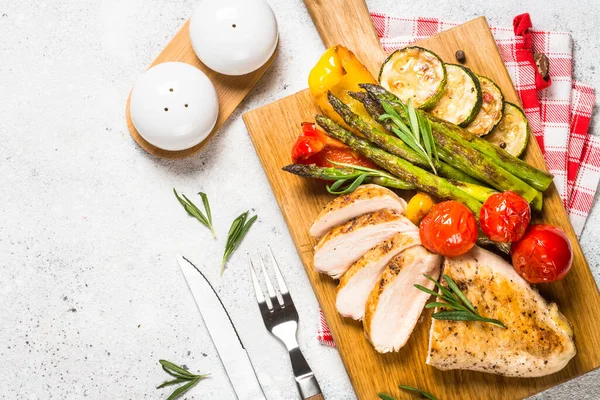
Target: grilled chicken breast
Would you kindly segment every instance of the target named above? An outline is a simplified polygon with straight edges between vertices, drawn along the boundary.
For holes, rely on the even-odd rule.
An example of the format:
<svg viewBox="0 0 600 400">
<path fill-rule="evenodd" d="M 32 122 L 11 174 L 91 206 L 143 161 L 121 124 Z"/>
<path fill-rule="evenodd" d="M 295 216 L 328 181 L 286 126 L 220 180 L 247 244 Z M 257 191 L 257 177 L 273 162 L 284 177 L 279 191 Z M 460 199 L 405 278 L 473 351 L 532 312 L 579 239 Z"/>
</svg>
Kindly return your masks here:
<svg viewBox="0 0 600 400">
<path fill-rule="evenodd" d="M 339 196 L 326 205 L 313 224 L 310 230 L 310 234 L 314 237 L 321 237 L 335 227 L 345 223 L 350 220 L 364 214 L 373 212 L 384 209 L 390 209 L 400 214 L 404 213 L 406 206 L 406 201 L 387 188 L 378 185 L 370 184 L 360 185 L 354 192 L 348 194 Z"/>
<path fill-rule="evenodd" d="M 385 209 L 371 213 L 365 214 L 351 220 L 344 224 L 333 229 L 317 243 L 314 259 L 314 266 L 317 271 L 329 274 L 336 279 L 342 276 L 350 266 L 371 248 L 400 232 L 417 231 L 417 227 L 405 217 L 393 211 Z"/>
<path fill-rule="evenodd" d="M 517 274 L 512 266 L 500 257 L 476 246 L 463 256 L 445 260 L 444 273 L 452 277 L 463 292 L 482 316 L 500 320 L 506 325 L 506 329 L 486 323 L 477 322 L 432 320 L 427 363 L 441 370 L 466 369 L 518 377 L 538 377 L 554 373 L 563 368 L 576 353 L 572 329 L 569 322 L 558 310 L 556 303 L 549 304 Z"/>
<path fill-rule="evenodd" d="M 378 282 L 383 271 L 391 259 L 406 249 L 421 244 L 418 231 L 413 232 L 399 233 L 385 241 L 377 245 L 371 249 L 349 268 L 340 280 L 337 291 L 336 304 L 337 311 L 343 316 L 352 318 L 356 320 L 361 320 L 364 315 L 366 302 L 374 286 Z"/>
<path fill-rule="evenodd" d="M 416 324 L 425 304 L 430 296 L 414 287 L 414 284 L 420 284 L 433 290 L 434 284 L 422 275 L 427 274 L 435 279 L 439 278 L 442 257 L 428 251 L 422 246 L 415 246 L 404 251 L 392 259 L 384 271 L 379 281 L 371 292 L 367 301 L 363 325 L 366 336 L 378 352 L 385 353 L 399 350 L 406 343 Z"/>
</svg>

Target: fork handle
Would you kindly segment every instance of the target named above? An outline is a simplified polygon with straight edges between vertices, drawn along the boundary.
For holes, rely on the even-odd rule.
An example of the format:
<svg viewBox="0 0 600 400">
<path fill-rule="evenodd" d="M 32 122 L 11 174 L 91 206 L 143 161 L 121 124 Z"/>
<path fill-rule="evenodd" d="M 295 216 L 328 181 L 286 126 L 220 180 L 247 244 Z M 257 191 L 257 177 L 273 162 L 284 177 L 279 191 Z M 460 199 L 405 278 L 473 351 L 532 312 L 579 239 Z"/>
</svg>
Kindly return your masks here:
<svg viewBox="0 0 600 400">
<path fill-rule="evenodd" d="M 294 374 L 298 389 L 302 399 L 305 400 L 314 400 L 323 399 L 320 387 L 314 375 L 302 353 L 298 346 L 289 350 L 289 353 Z"/>
</svg>

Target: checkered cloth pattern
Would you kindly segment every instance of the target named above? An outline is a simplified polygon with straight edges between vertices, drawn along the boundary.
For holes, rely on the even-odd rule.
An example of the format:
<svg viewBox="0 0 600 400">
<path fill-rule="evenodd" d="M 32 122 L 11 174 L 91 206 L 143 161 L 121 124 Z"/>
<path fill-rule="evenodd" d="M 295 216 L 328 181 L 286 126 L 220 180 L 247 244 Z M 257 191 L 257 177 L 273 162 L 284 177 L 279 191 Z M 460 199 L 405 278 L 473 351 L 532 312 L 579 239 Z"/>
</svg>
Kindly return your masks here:
<svg viewBox="0 0 600 400">
<path fill-rule="evenodd" d="M 580 236 L 592 205 L 600 177 L 600 140 L 588 133 L 592 110 L 595 100 L 595 90 L 591 87 L 572 80 L 572 38 L 569 32 L 552 32 L 533 29 L 529 14 L 516 16 L 511 27 L 490 27 L 498 46 L 502 58 L 512 79 L 533 133 L 539 144 L 550 172 L 555 176 L 554 181 L 568 213 L 576 234 Z M 384 50 L 390 52 L 406 46 L 418 40 L 431 36 L 460 24 L 433 18 L 400 18 L 372 12 L 372 19 Z M 544 53 L 550 61 L 549 78 L 545 81 L 539 74 L 533 58 L 534 51 Z M 321 344 L 335 347 L 333 338 L 321 311 L 317 338 Z"/>
</svg>

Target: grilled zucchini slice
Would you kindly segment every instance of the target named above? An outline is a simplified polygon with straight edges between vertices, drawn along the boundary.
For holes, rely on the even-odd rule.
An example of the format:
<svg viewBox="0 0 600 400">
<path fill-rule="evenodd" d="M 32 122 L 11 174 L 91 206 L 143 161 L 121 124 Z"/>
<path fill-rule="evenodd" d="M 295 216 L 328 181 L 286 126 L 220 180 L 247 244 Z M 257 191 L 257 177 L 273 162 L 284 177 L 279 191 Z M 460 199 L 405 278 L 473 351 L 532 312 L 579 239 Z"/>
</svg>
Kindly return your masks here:
<svg viewBox="0 0 600 400">
<path fill-rule="evenodd" d="M 445 89 L 440 99 L 430 112 L 435 116 L 457 125 L 464 127 L 471 123 L 477 115 L 480 109 L 482 101 L 482 96 L 479 82 L 476 76 L 468 68 L 454 64 L 445 64 L 447 76 L 447 81 Z"/>
<path fill-rule="evenodd" d="M 494 127 L 498 124 L 502 117 L 504 101 L 503 95 L 499 87 L 491 80 L 489 78 L 477 75 L 479 81 L 482 94 L 482 103 L 479 111 L 475 118 L 465 129 L 477 136 L 482 136 L 486 135 L 492 131 Z"/>
<path fill-rule="evenodd" d="M 531 130 L 526 117 L 522 109 L 514 104 L 509 102 L 505 102 L 503 116 L 499 123 L 485 139 L 494 144 L 502 148 L 509 153 L 517 157 L 521 156 L 527 145 Z"/>
<path fill-rule="evenodd" d="M 410 97 L 414 106 L 428 111 L 436 104 L 443 94 L 446 84 L 446 72 L 443 61 L 435 53 L 417 46 L 412 46 L 395 51 L 383 63 L 378 78 L 381 85 L 386 89 L 393 93 L 406 103 Z"/>
</svg>

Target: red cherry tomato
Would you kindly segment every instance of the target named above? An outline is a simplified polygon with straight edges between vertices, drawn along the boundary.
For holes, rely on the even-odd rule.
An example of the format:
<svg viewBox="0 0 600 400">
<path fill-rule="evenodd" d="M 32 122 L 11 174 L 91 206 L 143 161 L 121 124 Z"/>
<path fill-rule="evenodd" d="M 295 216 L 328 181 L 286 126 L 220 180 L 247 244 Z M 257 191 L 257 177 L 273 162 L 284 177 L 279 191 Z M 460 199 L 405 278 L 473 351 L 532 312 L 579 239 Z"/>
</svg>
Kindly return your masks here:
<svg viewBox="0 0 600 400">
<path fill-rule="evenodd" d="M 378 167 L 368 159 L 357 153 L 341 142 L 335 139 L 329 137 L 323 132 L 318 129 L 314 123 L 308 123 L 306 122 L 302 124 L 302 135 L 298 137 L 292 149 L 292 160 L 294 163 L 307 164 L 315 164 L 321 167 L 330 167 L 334 166 L 330 161 L 342 163 L 358 165 L 377 169 Z"/>
<path fill-rule="evenodd" d="M 520 240 L 529 224 L 531 219 L 531 213 L 529 203 L 523 198 L 510 190 L 505 192 L 491 195 L 484 203 L 481 209 L 479 218 L 480 226 L 484 234 L 492 240 L 496 242 L 508 243 Z"/>
<path fill-rule="evenodd" d="M 292 149 L 292 161 L 295 163 L 301 163 L 308 158 L 313 155 L 320 152 L 324 147 L 326 143 L 325 135 L 317 130 L 314 123 L 302 123 L 302 135 L 298 137 Z"/>
<path fill-rule="evenodd" d="M 562 279 L 567 274 L 571 267 L 573 257 L 571 244 L 568 238 L 564 232 L 558 228 L 550 225 L 540 224 L 530 226 L 525 233 L 521 240 L 512 244 L 511 249 L 511 255 L 514 268 L 524 279 L 531 283 L 547 283 Z"/>
<path fill-rule="evenodd" d="M 467 207 L 456 201 L 446 201 L 435 205 L 422 221 L 420 225 L 420 236 L 422 244 L 431 251 L 446 256 L 453 257 L 461 255 L 469 251 L 474 245 L 476 241 L 478 233 L 477 223 L 474 216 Z"/>
</svg>

